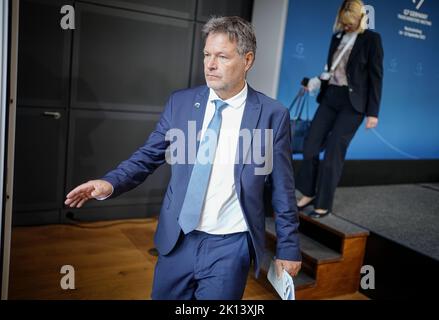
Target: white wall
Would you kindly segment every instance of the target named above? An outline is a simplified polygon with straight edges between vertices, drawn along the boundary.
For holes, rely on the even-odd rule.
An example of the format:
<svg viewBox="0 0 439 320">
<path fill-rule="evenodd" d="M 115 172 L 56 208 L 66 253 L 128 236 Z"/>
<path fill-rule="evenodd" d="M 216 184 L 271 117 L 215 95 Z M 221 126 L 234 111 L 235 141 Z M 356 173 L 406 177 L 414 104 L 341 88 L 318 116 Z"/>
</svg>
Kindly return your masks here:
<svg viewBox="0 0 439 320">
<path fill-rule="evenodd" d="M 285 29 L 287 20 L 288 6 L 288 0 L 254 0 L 252 23 L 255 29 L 258 45 L 255 64 L 249 73 L 247 78 L 249 83 L 255 90 L 260 91 L 273 98 L 276 98 L 278 86 L 281 64 Z"/>
<path fill-rule="evenodd" d="M 11 227 L 12 217 L 14 154 L 15 132 L 16 96 L 17 56 L 18 40 L 18 18 L 19 0 L 12 1 L 0 1 L 0 241 L 2 245 L 2 252 L 0 249 L 1 279 L 1 300 L 7 299 L 8 295 L 10 253 Z M 9 36 L 10 46 L 8 49 L 8 34 Z M 4 168 L 6 168 L 6 175 L 3 176 Z M 8 66 L 9 68 L 9 79 L 7 76 Z M 6 141 L 6 131 L 8 134 L 8 141 Z M 12 19 L 10 25 L 8 19 Z M 6 193 L 6 199 L 2 196 Z M 11 28 L 9 33 L 8 26 Z M 8 55 L 9 57 L 9 66 L 8 63 Z M 11 3 L 11 7 L 7 6 Z"/>
</svg>

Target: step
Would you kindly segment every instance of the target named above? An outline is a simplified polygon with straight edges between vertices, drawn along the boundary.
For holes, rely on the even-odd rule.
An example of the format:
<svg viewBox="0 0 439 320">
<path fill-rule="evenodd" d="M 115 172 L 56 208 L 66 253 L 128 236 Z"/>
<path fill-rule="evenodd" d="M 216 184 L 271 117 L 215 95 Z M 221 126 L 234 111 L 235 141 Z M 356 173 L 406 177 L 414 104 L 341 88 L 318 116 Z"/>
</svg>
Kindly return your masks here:
<svg viewBox="0 0 439 320">
<path fill-rule="evenodd" d="M 341 253 L 329 248 L 322 244 L 303 234 L 304 233 L 299 233 L 300 245 L 303 258 L 308 260 L 316 264 L 320 264 L 337 262 L 343 260 Z M 274 242 L 276 238 L 275 225 L 274 218 L 268 217 L 266 220 L 266 232 L 267 236 L 271 238 Z"/>
<path fill-rule="evenodd" d="M 310 277 L 306 272 L 302 270 L 297 276 L 293 278 L 295 289 L 296 291 L 307 288 L 314 287 L 316 283 L 314 278 Z M 274 253 L 267 249 L 266 249 L 263 260 L 261 264 L 261 273 L 259 276 L 258 281 L 263 282 L 271 288 L 272 287 L 267 278 L 269 267 L 272 259 L 274 255 Z"/>
<path fill-rule="evenodd" d="M 311 218 L 307 215 L 312 211 L 312 208 L 307 208 L 303 211 L 299 212 L 299 216 L 301 221 L 310 223 L 315 225 L 339 236 L 344 238 L 366 237 L 370 234 L 368 230 L 352 223 L 334 214 L 330 214 L 322 218 L 317 219 L 315 218 Z"/>
</svg>

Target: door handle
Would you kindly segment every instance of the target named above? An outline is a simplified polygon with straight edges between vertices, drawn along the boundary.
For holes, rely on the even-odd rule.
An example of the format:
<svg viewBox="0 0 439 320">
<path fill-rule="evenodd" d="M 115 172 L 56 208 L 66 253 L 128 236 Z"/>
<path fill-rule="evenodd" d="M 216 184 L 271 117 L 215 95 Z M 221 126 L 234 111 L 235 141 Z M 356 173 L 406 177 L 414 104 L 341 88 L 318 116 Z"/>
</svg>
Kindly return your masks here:
<svg viewBox="0 0 439 320">
<path fill-rule="evenodd" d="M 59 112 L 51 112 L 47 111 L 42 114 L 45 116 L 52 117 L 57 120 L 58 119 L 62 118 L 61 117 L 61 113 Z"/>
</svg>

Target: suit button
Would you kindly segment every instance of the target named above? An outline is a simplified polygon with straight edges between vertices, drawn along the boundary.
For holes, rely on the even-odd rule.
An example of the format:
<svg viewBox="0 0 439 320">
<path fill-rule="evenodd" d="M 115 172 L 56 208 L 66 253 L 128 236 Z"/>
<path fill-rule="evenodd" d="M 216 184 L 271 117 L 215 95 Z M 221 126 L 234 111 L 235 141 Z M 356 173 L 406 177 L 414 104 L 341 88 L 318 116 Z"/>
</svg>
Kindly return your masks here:
<svg viewBox="0 0 439 320">
<path fill-rule="evenodd" d="M 349 92 L 353 92 L 353 89 L 351 88 L 349 88 Z"/>
</svg>

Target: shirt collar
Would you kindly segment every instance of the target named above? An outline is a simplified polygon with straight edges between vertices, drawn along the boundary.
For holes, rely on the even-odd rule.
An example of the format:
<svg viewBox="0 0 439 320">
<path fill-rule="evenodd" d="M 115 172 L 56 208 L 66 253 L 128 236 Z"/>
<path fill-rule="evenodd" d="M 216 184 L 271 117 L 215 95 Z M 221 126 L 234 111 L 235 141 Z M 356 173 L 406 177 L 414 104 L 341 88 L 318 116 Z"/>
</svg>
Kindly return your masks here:
<svg viewBox="0 0 439 320">
<path fill-rule="evenodd" d="M 248 86 L 246 81 L 244 87 L 237 95 L 236 95 L 224 101 L 225 102 L 230 106 L 233 108 L 237 109 L 241 107 L 244 103 L 247 97 L 248 90 Z M 220 99 L 213 89 L 210 88 L 209 98 L 209 102 L 212 102 L 213 100 Z"/>
</svg>

